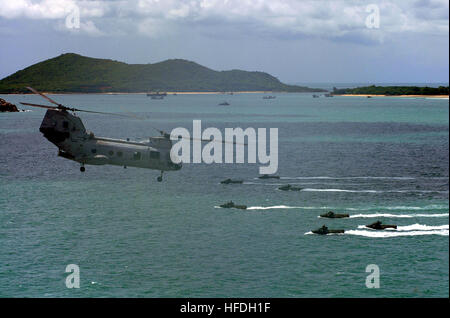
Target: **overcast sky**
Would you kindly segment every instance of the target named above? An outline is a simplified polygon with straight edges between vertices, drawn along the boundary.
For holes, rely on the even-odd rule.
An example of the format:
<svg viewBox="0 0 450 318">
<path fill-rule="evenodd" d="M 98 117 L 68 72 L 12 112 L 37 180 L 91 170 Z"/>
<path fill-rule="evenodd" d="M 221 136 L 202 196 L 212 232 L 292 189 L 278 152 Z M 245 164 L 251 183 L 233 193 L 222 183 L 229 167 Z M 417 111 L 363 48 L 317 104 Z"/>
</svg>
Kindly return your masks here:
<svg viewBox="0 0 450 318">
<path fill-rule="evenodd" d="M 341 82 L 388 83 L 449 82 L 449 0 L 367 0 L 330 1 L 320 0 L 309 1 L 291 0 L 139 0 L 95 1 L 55 0 L 34 1 L 30 0 L 0 0 L 0 79 L 37 62 L 69 52 L 93 57 L 114 59 L 128 63 L 152 63 L 171 58 L 188 59 L 216 70 L 242 69 L 268 72 L 285 82 Z"/>
</svg>

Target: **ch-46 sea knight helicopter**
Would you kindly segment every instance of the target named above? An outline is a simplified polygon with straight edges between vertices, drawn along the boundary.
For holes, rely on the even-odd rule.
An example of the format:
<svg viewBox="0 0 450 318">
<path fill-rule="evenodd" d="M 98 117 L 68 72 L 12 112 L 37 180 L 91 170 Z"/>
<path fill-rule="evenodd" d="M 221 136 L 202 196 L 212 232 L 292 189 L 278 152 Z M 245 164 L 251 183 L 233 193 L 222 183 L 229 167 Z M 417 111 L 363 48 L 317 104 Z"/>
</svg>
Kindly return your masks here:
<svg viewBox="0 0 450 318">
<path fill-rule="evenodd" d="M 49 97 L 30 87 L 26 87 L 32 92 L 41 96 L 56 106 L 52 106 L 28 103 L 20 103 L 24 105 L 43 108 L 47 109 L 46 113 L 39 129 L 47 139 L 58 147 L 58 156 L 75 161 L 81 164 L 80 171 L 85 172 L 85 165 L 103 165 L 107 164 L 112 165 L 136 167 L 158 170 L 162 173 L 158 176 L 157 181 L 162 182 L 163 171 L 176 171 L 182 168 L 182 163 L 175 163 L 171 160 L 170 153 L 172 146 L 172 141 L 169 134 L 155 128 L 162 135 L 149 138 L 148 142 L 140 142 L 118 139 L 99 137 L 86 130 L 80 118 L 74 112 L 83 112 L 130 117 L 125 115 L 84 110 L 68 107 L 58 103 Z M 201 141 L 212 141 L 206 139 Z"/>
</svg>

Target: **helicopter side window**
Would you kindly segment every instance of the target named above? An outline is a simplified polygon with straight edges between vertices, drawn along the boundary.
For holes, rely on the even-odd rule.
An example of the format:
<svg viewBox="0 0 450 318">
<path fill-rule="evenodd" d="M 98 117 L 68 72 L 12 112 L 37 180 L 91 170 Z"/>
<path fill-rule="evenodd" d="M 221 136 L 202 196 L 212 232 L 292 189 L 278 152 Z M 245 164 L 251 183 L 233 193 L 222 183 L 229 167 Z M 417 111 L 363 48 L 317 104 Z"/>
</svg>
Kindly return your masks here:
<svg viewBox="0 0 450 318">
<path fill-rule="evenodd" d="M 153 159 L 160 159 L 160 152 L 154 151 L 150 151 L 150 158 Z"/>
<path fill-rule="evenodd" d="M 136 160 L 140 160 L 141 158 L 141 153 L 139 152 L 134 152 L 133 159 Z"/>
<path fill-rule="evenodd" d="M 113 156 L 114 153 L 111 149 L 108 154 L 111 156 Z"/>
<path fill-rule="evenodd" d="M 69 122 L 67 121 L 63 121 L 63 128 L 68 129 L 69 125 Z"/>
<path fill-rule="evenodd" d="M 98 151 L 94 148 L 90 150 L 92 151 L 91 152 L 94 154 Z"/>
<path fill-rule="evenodd" d="M 122 157 L 123 153 L 120 151 L 118 151 L 117 154 L 118 157 Z"/>
</svg>

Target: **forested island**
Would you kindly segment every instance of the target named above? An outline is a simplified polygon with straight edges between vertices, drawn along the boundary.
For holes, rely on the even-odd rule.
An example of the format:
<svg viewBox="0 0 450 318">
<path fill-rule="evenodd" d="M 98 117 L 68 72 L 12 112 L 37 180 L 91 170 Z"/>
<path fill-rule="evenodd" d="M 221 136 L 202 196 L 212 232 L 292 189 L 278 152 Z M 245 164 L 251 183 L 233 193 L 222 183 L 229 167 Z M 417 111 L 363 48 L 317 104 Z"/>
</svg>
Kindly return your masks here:
<svg viewBox="0 0 450 318">
<path fill-rule="evenodd" d="M 135 93 L 151 91 L 188 92 L 228 92 L 251 91 L 304 92 L 322 92 L 326 90 L 294 85 L 288 85 L 281 82 L 275 77 L 267 73 L 256 71 L 231 70 L 227 71 L 216 71 L 187 60 L 174 59 L 152 64 L 129 64 L 112 60 L 87 57 L 72 53 L 67 53 L 51 59 L 46 60 L 28 67 L 0 80 L 0 93 L 27 93 L 26 85 L 44 92 L 65 93 L 106 93 L 110 92 L 127 93 Z"/>
<path fill-rule="evenodd" d="M 381 95 L 388 96 L 411 95 L 449 95 L 449 86 L 430 87 L 426 86 L 423 87 L 419 86 L 380 86 L 373 85 L 369 86 L 353 88 L 349 88 L 337 89 L 335 86 L 333 89 L 333 95 Z"/>
</svg>

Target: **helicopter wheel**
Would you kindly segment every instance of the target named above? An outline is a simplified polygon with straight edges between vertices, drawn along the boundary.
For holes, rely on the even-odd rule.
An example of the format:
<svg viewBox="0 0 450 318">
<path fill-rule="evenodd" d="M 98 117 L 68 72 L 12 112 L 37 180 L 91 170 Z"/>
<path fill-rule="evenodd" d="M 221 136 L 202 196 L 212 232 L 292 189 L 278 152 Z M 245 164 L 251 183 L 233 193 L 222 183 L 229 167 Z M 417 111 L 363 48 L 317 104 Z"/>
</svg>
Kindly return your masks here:
<svg viewBox="0 0 450 318">
<path fill-rule="evenodd" d="M 160 182 L 164 179 L 162 178 L 163 174 L 163 171 L 161 171 L 161 174 L 158 178 L 157 176 L 157 181 Z"/>
<path fill-rule="evenodd" d="M 81 166 L 80 169 L 81 172 L 85 172 L 85 167 L 83 166 Z"/>
</svg>

